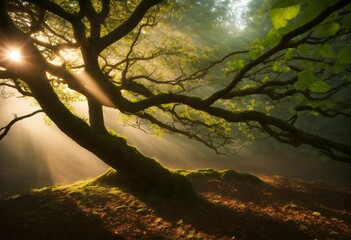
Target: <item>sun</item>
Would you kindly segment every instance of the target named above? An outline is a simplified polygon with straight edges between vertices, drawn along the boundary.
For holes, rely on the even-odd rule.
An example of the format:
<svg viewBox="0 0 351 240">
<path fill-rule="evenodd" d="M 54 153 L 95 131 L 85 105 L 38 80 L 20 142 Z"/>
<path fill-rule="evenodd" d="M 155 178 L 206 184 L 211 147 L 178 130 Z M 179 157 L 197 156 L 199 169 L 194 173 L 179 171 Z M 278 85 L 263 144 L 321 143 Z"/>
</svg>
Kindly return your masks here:
<svg viewBox="0 0 351 240">
<path fill-rule="evenodd" d="M 10 49 L 7 54 L 7 56 L 11 61 L 16 62 L 21 62 L 22 60 L 22 55 L 19 49 L 17 49 L 13 48 L 15 49 Z"/>
</svg>

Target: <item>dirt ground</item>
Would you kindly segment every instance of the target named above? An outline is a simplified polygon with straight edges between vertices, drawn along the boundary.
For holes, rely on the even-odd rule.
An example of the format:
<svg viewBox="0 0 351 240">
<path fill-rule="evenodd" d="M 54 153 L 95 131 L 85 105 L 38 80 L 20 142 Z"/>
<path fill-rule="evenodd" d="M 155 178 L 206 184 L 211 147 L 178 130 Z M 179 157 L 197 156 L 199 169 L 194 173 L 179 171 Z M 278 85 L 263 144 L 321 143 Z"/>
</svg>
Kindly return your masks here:
<svg viewBox="0 0 351 240">
<path fill-rule="evenodd" d="M 25 195 L 8 197 L 0 201 L 0 239 L 236 239 L 351 239 L 351 188 L 336 187 L 320 182 L 313 182 L 277 177 L 260 176 L 261 181 L 251 177 L 229 177 L 225 178 L 220 174 L 194 174 L 188 176 L 200 196 L 200 200 L 181 200 L 159 197 L 146 193 L 136 191 L 120 186 L 111 186 L 102 184 L 92 180 L 68 185 L 37 190 Z"/>
</svg>

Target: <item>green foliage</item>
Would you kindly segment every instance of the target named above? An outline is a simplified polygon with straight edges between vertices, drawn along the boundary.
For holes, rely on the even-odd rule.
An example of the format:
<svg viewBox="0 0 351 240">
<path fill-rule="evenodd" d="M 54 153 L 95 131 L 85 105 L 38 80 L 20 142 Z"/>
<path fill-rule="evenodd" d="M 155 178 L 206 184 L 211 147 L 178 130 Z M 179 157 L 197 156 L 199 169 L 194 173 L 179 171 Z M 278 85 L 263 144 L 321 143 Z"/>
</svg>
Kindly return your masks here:
<svg viewBox="0 0 351 240">
<path fill-rule="evenodd" d="M 302 56 L 307 56 L 310 52 L 310 46 L 307 44 L 301 44 L 300 46 L 299 44 L 298 51 Z"/>
<path fill-rule="evenodd" d="M 270 13 L 270 19 L 272 23 L 275 30 L 278 30 L 279 34 L 285 34 L 305 24 L 310 21 L 317 16 L 326 8 L 335 3 L 335 1 L 331 0 L 320 1 L 318 0 L 296 0 L 292 1 L 284 0 L 278 0 L 271 6 Z M 327 21 L 320 24 L 316 31 L 316 36 L 320 37 L 329 35 L 333 36 L 338 32 L 341 26 L 338 22 L 332 21 Z M 274 31 L 270 30 L 273 31 L 268 35 L 272 36 L 277 35 Z"/>
<path fill-rule="evenodd" d="M 300 91 L 306 90 L 310 86 L 315 83 L 318 79 L 313 72 L 309 71 L 303 71 L 298 74 L 298 82 L 294 85 L 297 90 L 302 90 Z"/>
<path fill-rule="evenodd" d="M 290 20 L 294 18 L 299 14 L 300 10 L 300 4 L 296 5 L 295 5 L 284 7 L 275 7 L 274 5 L 270 11 L 270 18 L 275 29 L 279 29 L 284 27 L 288 24 L 289 20 Z"/>
<path fill-rule="evenodd" d="M 332 22 L 327 22 L 318 26 L 318 27 L 315 34 L 316 37 L 324 37 L 333 36 L 337 34 L 340 28 L 341 27 L 339 23 L 331 21 Z"/>
<path fill-rule="evenodd" d="M 312 92 L 319 93 L 323 93 L 328 92 L 331 88 L 331 86 L 326 82 L 321 80 L 317 80 L 317 81 L 313 83 L 313 84 L 308 87 Z"/>
<path fill-rule="evenodd" d="M 261 55 L 264 51 L 264 47 L 262 41 L 258 39 L 255 40 L 249 44 L 250 49 L 251 49 L 249 53 L 248 52 L 248 56 L 249 56 L 254 59 Z"/>
<path fill-rule="evenodd" d="M 245 59 L 242 58 L 238 56 L 237 56 L 232 59 L 227 61 L 227 64 L 229 68 L 228 67 L 227 71 L 234 71 L 244 67 L 245 63 Z"/>
<path fill-rule="evenodd" d="M 272 66 L 272 70 L 275 72 L 289 72 L 290 69 L 287 65 L 286 67 L 285 61 L 278 61 L 274 62 Z"/>
<path fill-rule="evenodd" d="M 345 70 L 348 66 L 350 64 L 343 64 L 339 62 L 337 62 L 333 65 L 333 69 L 336 74 L 338 74 L 345 71 Z"/>
<path fill-rule="evenodd" d="M 334 50 L 333 50 L 332 46 L 328 44 L 326 44 L 322 45 L 319 49 L 319 52 L 322 57 L 329 58 L 334 58 L 335 56 Z"/>
<path fill-rule="evenodd" d="M 348 10 L 333 13 L 304 33 L 303 31 L 315 23 L 306 24 L 336 2 L 332 0 L 294 0 L 252 1 L 244 13 L 249 13 L 245 20 L 248 27 L 243 31 L 238 31 L 238 19 L 230 19 L 235 16 L 233 6 L 235 1 L 225 0 L 216 1 L 206 0 L 202 1 L 192 0 L 167 1 L 152 8 L 133 30 L 109 46 L 96 56 L 91 44 L 96 42 L 99 34 L 103 37 L 128 19 L 141 1 L 111 1 L 110 12 L 99 28 L 95 29 L 98 33 L 93 36 L 91 30 L 96 26 L 88 15 L 82 19 L 82 26 L 74 32 L 70 22 L 49 12 L 45 16 L 46 26 L 29 36 L 35 40 L 39 50 L 48 63 L 55 65 L 70 76 L 74 76 L 85 68 L 96 68 L 95 77 L 102 76 L 96 82 L 105 82 L 102 87 L 112 83 L 111 94 L 115 91 L 132 104 L 123 104 L 124 99 L 114 98 L 117 108 L 123 105 L 122 121 L 125 125 L 134 127 L 159 136 L 165 133 L 179 133 L 198 140 L 222 153 L 226 153 L 264 133 L 282 135 L 276 138 L 288 142 L 296 135 L 267 123 L 272 128 L 271 132 L 263 128 L 265 120 L 273 116 L 278 121 L 290 124 L 295 121 L 286 109 L 290 109 L 297 103 L 307 103 L 311 98 L 324 96 L 339 84 L 350 78 L 347 68 L 351 62 L 351 49 L 349 42 L 347 29 L 351 25 L 346 21 L 351 18 Z M 82 96 L 69 88 L 62 76 L 46 74 L 59 98 L 73 113 L 70 103 L 81 100 Z M 71 1 L 55 0 L 61 7 L 72 13 L 79 12 L 79 4 Z M 110 147 L 114 145 L 121 146 L 122 140 L 114 140 L 108 137 L 101 137 L 101 141 Z M 290 39 L 285 35 L 300 27 L 300 33 Z M 93 1 L 93 7 L 98 13 L 102 8 L 101 1 Z M 211 96 L 216 98 L 218 93 L 218 98 L 209 105 L 203 100 Z M 252 42 L 238 53 L 234 53 L 244 42 Z M 162 104 L 168 93 L 173 102 L 168 104 Z M 121 147 L 121 153 L 128 155 L 128 149 Z M 97 59 L 87 60 L 89 54 Z M 39 11 L 31 6 L 34 15 Z M 147 161 L 140 164 L 147 169 Z M 83 86 L 87 79 L 80 79 Z M 214 174 L 206 171 L 201 174 Z M 215 112 L 214 116 L 206 112 Z M 81 39 L 74 39 L 81 34 Z M 21 17 L 19 13 L 12 16 Z"/>
<path fill-rule="evenodd" d="M 339 31 L 341 26 L 336 22 L 332 22 L 329 26 L 327 31 L 328 35 L 333 36 Z"/>
<path fill-rule="evenodd" d="M 348 46 L 343 48 L 338 52 L 337 57 L 338 61 L 342 64 L 351 64 L 351 46 Z"/>
<path fill-rule="evenodd" d="M 301 15 L 295 23 L 291 26 L 288 28 L 291 30 L 306 23 L 310 21 L 317 16 L 326 8 L 335 3 L 335 1 L 333 0 L 322 0 L 324 1 L 316 0 L 303 0 L 299 2 L 303 5 L 303 10 L 301 13 Z"/>
<path fill-rule="evenodd" d="M 315 93 L 325 93 L 331 90 L 331 86 L 325 81 L 317 77 L 312 71 L 306 70 L 307 71 L 303 71 L 298 74 L 298 80 L 294 85 L 295 89 L 297 90 L 304 91 L 308 89 L 309 90 Z"/>
</svg>

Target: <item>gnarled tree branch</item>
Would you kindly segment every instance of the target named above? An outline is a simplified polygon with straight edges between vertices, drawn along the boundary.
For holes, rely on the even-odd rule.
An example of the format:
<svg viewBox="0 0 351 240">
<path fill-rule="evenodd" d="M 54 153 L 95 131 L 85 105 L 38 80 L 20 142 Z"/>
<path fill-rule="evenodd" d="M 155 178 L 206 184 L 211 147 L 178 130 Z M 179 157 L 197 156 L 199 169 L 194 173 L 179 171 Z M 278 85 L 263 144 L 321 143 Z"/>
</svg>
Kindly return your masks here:
<svg viewBox="0 0 351 240">
<path fill-rule="evenodd" d="M 41 108 L 40 110 L 37 110 L 29 114 L 18 117 L 16 117 L 8 123 L 5 127 L 1 127 L 0 130 L 0 140 L 2 140 L 8 133 L 13 125 L 18 122 L 22 120 L 33 116 L 39 113 L 43 113 L 44 112 Z"/>
</svg>

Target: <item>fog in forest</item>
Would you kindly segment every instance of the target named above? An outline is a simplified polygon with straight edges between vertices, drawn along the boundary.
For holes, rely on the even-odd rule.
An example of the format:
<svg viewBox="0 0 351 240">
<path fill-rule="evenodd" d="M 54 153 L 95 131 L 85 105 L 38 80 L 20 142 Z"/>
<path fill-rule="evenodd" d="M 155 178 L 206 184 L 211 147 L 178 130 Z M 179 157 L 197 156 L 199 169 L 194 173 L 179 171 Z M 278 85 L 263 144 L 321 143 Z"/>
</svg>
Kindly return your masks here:
<svg viewBox="0 0 351 240">
<path fill-rule="evenodd" d="M 263 175 L 272 175 L 321 181 L 333 184 L 351 186 L 351 165 L 326 160 L 321 156 L 309 153 L 308 149 L 295 148 L 278 143 L 271 139 L 258 141 L 251 145 L 243 148 L 238 154 L 230 156 L 219 156 L 212 150 L 199 143 L 184 137 L 173 135 L 156 137 L 131 127 L 123 127 L 111 109 L 105 109 L 107 126 L 114 127 L 119 133 L 127 138 L 129 143 L 136 146 L 142 153 L 156 158 L 167 167 L 171 168 L 194 169 L 202 168 L 229 169 Z M 24 192 L 36 187 L 49 186 L 55 184 L 63 184 L 94 177 L 104 172 L 108 167 L 94 155 L 79 146 L 58 130 L 56 126 L 47 124 L 42 113 L 15 124 L 8 134 L 0 143 L 0 192 L 17 193 Z M 32 111 L 31 102 L 21 99 L 1 100 L 1 115 L 0 122 L 2 126 L 12 119 L 14 113 L 20 116 Z M 78 112 L 86 112 L 85 103 L 78 103 Z"/>
</svg>

